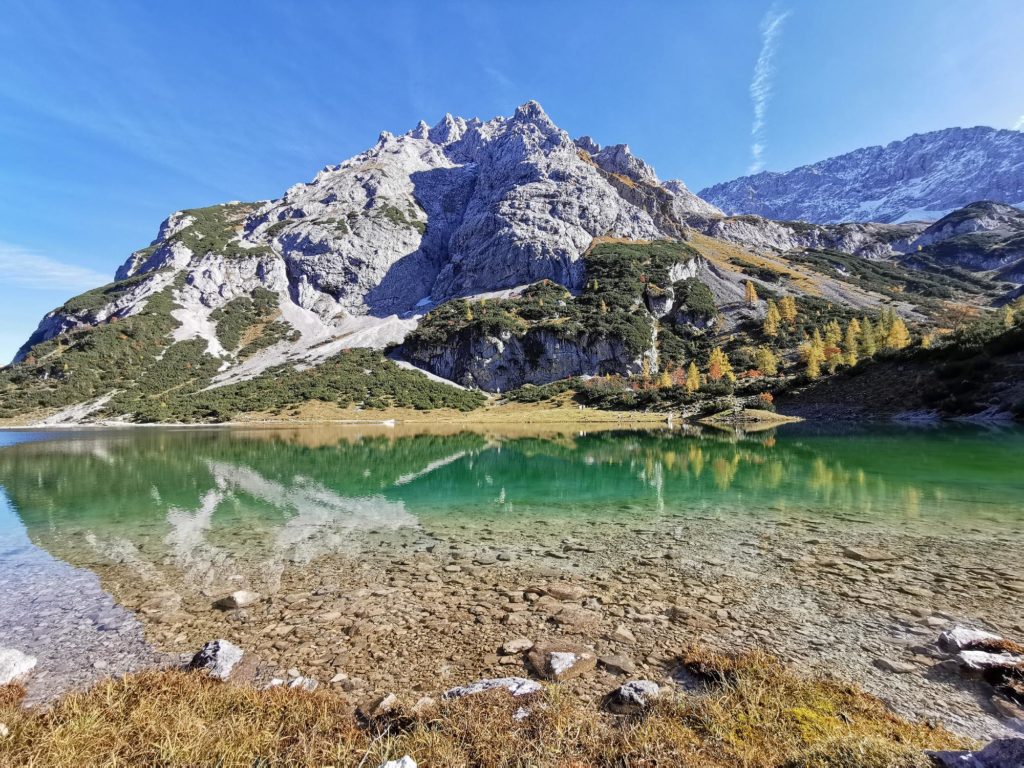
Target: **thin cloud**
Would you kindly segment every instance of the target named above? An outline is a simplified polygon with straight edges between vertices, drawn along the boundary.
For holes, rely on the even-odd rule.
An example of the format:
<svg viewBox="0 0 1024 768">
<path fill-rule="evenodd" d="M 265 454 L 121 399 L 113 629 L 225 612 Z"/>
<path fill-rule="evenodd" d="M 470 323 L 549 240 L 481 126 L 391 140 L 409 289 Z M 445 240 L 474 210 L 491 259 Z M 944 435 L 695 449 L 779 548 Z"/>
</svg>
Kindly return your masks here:
<svg viewBox="0 0 1024 768">
<path fill-rule="evenodd" d="M 1013 130 L 1024 130 L 1024 115 L 1021 115 L 1013 126 Z"/>
<path fill-rule="evenodd" d="M 765 146 L 764 136 L 768 103 L 772 94 L 774 70 L 773 60 L 776 52 L 784 21 L 790 15 L 789 11 L 780 12 L 773 6 L 764 16 L 761 23 L 762 44 L 750 86 L 750 93 L 754 109 L 754 117 L 752 126 L 751 163 L 747 173 L 755 173 L 761 170 L 764 164 L 762 159 Z"/>
<path fill-rule="evenodd" d="M 0 281 L 6 284 L 14 284 L 37 290 L 72 291 L 83 291 L 109 283 L 110 276 L 88 268 L 66 263 L 22 247 L 12 244 L 0 242 Z"/>
</svg>

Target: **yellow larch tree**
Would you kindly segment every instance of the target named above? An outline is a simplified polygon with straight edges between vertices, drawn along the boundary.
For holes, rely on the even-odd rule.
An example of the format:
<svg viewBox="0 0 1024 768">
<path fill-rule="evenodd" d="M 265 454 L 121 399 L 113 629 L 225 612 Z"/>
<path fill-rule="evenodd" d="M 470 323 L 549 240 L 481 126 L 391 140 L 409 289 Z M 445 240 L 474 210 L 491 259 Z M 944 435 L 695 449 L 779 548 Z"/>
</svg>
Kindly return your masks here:
<svg viewBox="0 0 1024 768">
<path fill-rule="evenodd" d="M 778 335 L 782 318 L 779 308 L 771 298 L 768 302 L 767 309 L 763 325 L 763 333 L 770 338 L 774 338 Z"/>
<path fill-rule="evenodd" d="M 910 345 L 911 339 L 909 332 L 902 318 L 896 316 L 892 322 L 887 334 L 886 341 L 886 348 L 892 350 L 897 350 L 902 349 Z"/>
<path fill-rule="evenodd" d="M 797 306 L 794 297 L 790 295 L 787 295 L 782 297 L 779 303 L 779 308 L 782 320 L 792 327 L 794 326 L 798 316 Z"/>
<path fill-rule="evenodd" d="M 756 289 L 751 280 L 746 280 L 744 288 L 744 300 L 748 305 L 752 306 L 756 305 L 759 299 Z"/>
<path fill-rule="evenodd" d="M 695 363 L 691 361 L 688 367 L 685 382 L 685 390 L 689 393 L 693 393 L 699 390 L 701 383 L 701 379 L 699 371 Z"/>
<path fill-rule="evenodd" d="M 720 347 L 715 347 L 712 351 L 709 357 L 708 370 L 708 378 L 712 381 L 719 381 L 725 379 L 731 382 L 735 381 L 735 377 L 728 356 L 722 351 Z"/>
<path fill-rule="evenodd" d="M 848 324 L 845 333 L 843 343 L 843 348 L 844 362 L 850 366 L 855 366 L 859 359 L 860 342 L 862 331 L 859 321 L 854 317 Z"/>
<path fill-rule="evenodd" d="M 778 360 L 776 356 L 770 348 L 766 346 L 759 346 L 755 353 L 755 361 L 757 366 L 757 370 L 764 376 L 774 376 L 778 374 Z"/>
</svg>

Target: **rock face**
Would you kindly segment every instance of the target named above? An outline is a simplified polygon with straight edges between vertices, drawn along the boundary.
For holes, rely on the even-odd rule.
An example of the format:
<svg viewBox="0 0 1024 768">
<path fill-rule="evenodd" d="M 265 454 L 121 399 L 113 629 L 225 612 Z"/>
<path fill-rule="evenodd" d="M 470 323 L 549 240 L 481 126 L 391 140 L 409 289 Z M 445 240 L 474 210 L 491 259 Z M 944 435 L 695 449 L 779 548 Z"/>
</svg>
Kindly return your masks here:
<svg viewBox="0 0 1024 768">
<path fill-rule="evenodd" d="M 708 220 L 698 227 L 707 235 L 758 250 L 786 251 L 805 248 L 834 250 L 870 258 L 884 258 L 912 251 L 911 242 L 928 226 L 920 221 L 898 224 L 852 223 L 833 225 L 815 225 L 797 221 L 775 221 L 756 215 L 740 215 Z"/>
<path fill-rule="evenodd" d="M 581 374 L 639 373 L 643 366 L 643 356 L 632 353 L 620 339 L 595 337 L 586 334 L 575 338 L 564 338 L 545 330 L 536 330 L 519 337 L 507 332 L 494 336 L 482 336 L 472 333 L 460 334 L 440 346 L 404 348 L 404 355 L 409 361 L 442 377 L 463 385 L 494 392 L 504 392 L 528 384 L 542 384 Z"/>
<path fill-rule="evenodd" d="M 978 200 L 993 200 L 1014 205 L 1024 203 L 1024 132 L 980 127 L 947 129 L 913 136 L 884 146 L 867 147 L 783 173 L 765 172 L 706 187 L 697 195 L 730 214 L 755 214 L 773 219 L 806 221 L 823 224 L 853 221 L 892 222 L 936 219 L 953 210 Z"/>
<path fill-rule="evenodd" d="M 923 256 L 942 266 L 955 266 L 974 271 L 996 270 L 1001 279 L 1011 282 L 1024 282 L 1024 211 L 1012 206 L 989 201 L 980 201 L 948 214 L 930 226 L 911 242 L 912 254 L 906 263 L 915 267 Z"/>
</svg>

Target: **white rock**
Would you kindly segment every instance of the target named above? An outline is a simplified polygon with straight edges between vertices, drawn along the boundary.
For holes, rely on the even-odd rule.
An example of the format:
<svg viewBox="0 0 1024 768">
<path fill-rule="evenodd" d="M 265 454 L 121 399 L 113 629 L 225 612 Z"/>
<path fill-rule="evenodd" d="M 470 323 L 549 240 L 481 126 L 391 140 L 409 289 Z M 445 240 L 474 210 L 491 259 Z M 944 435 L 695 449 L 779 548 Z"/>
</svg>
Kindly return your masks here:
<svg viewBox="0 0 1024 768">
<path fill-rule="evenodd" d="M 8 648 L 0 648 L 0 686 L 23 681 L 37 664 L 37 659 L 16 649 Z"/>
<path fill-rule="evenodd" d="M 529 650 L 534 646 L 534 642 L 526 638 L 516 638 L 505 642 L 501 648 L 501 652 L 505 655 L 512 655 L 524 652 Z"/>
<path fill-rule="evenodd" d="M 317 680 L 310 678 L 300 676 L 291 680 L 288 684 L 288 688 L 293 689 L 301 689 L 307 691 L 313 691 L 318 687 L 319 683 Z"/>
<path fill-rule="evenodd" d="M 211 676 L 225 681 L 243 656 L 242 649 L 226 640 L 218 639 L 207 643 L 193 658 L 189 665 L 189 669 L 196 670 L 202 670 Z"/>
<path fill-rule="evenodd" d="M 942 632 L 939 636 L 938 641 L 939 647 L 950 653 L 968 649 L 982 643 L 998 641 L 1003 640 L 998 635 L 982 630 L 957 625 L 950 629 Z"/>
<path fill-rule="evenodd" d="M 1007 668 L 1024 664 L 1024 656 L 1005 653 L 996 653 L 974 650 L 964 650 L 959 653 L 957 657 L 961 664 L 966 668 L 980 671 L 990 669 Z"/>
<path fill-rule="evenodd" d="M 321 171 L 311 182 L 294 185 L 279 199 L 233 213 L 231 253 L 202 253 L 190 228 L 205 226 L 196 216 L 178 211 L 164 222 L 153 245 L 131 255 L 118 272 L 118 279 L 136 277 L 140 281 L 104 308 L 79 314 L 53 312 L 42 321 L 32 341 L 40 342 L 72 328 L 142 312 L 149 297 L 183 277 L 185 285 L 175 288 L 176 340 L 205 339 L 209 353 L 225 357 L 224 382 L 236 368 L 240 377 L 251 377 L 269 365 L 284 362 L 287 351 L 300 360 L 319 360 L 348 346 L 381 347 L 398 342 L 417 322 L 394 317 L 453 297 L 514 288 L 548 278 L 572 288 L 583 285 L 583 254 L 598 236 L 650 239 L 680 235 L 679 223 L 665 218 L 655 198 L 668 204 L 700 207 L 684 186 L 661 187 L 653 170 L 622 145 L 598 150 L 598 161 L 588 157 L 533 101 L 519 107 L 513 116 L 484 121 L 447 117 L 431 129 L 419 126 L 401 137 L 385 133 L 370 150 Z M 220 346 L 211 312 L 260 287 L 278 294 L 282 318 L 302 334 L 298 342 L 283 342 L 240 362 Z M 636 193 L 616 185 L 612 172 L 642 181 Z"/>
<path fill-rule="evenodd" d="M 387 762 L 381 764 L 379 768 L 417 768 L 417 764 L 411 756 L 407 755 L 398 760 L 387 761 Z"/>
<path fill-rule="evenodd" d="M 542 686 L 535 681 L 519 677 L 510 677 L 506 678 L 482 679 L 465 686 L 450 689 L 443 694 L 444 698 L 457 698 L 497 689 L 505 689 L 513 696 L 517 697 L 532 694 L 541 690 Z"/>
</svg>

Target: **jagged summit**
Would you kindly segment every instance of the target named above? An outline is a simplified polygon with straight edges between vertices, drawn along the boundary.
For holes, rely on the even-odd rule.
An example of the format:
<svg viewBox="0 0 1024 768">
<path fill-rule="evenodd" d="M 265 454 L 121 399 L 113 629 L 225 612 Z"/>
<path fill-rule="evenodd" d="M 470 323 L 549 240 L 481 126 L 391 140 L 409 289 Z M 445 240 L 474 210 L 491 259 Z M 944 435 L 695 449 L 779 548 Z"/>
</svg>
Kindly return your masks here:
<svg viewBox="0 0 1024 768">
<path fill-rule="evenodd" d="M 774 219 L 806 221 L 816 223 L 837 223 L 847 221 L 897 222 L 915 220 L 935 220 L 955 209 L 978 200 L 992 200 L 1013 205 L 1024 204 L 1024 132 L 981 127 L 953 128 L 919 134 L 881 146 L 868 147 L 782 173 L 768 171 L 707 187 L 697 194 L 731 214 L 755 214 Z"/>
<path fill-rule="evenodd" d="M 132 254 L 119 269 L 116 301 L 83 308 L 73 302 L 47 316 L 23 350 L 72 328 L 139 313 L 152 295 L 171 289 L 179 309 L 175 340 L 204 339 L 211 354 L 226 354 L 215 333 L 214 313 L 231 301 L 263 288 L 277 296 L 283 321 L 294 327 L 299 351 L 355 332 L 357 341 L 376 347 L 399 340 L 415 322 L 410 315 L 454 297 L 511 289 L 548 278 L 575 290 L 583 283 L 582 255 L 596 238 L 654 239 L 679 236 L 685 215 L 719 213 L 680 185 L 662 186 L 653 169 L 622 144 L 601 148 L 593 141 L 582 147 L 552 121 L 537 101 L 528 101 L 509 115 L 482 121 L 447 114 L 432 126 L 423 120 L 405 134 L 382 133 L 375 145 L 361 154 L 321 170 L 312 181 L 293 185 L 277 200 L 254 204 L 235 203 L 173 213 L 164 221 L 153 244 Z"/>
</svg>

